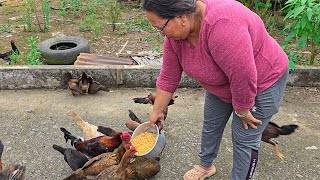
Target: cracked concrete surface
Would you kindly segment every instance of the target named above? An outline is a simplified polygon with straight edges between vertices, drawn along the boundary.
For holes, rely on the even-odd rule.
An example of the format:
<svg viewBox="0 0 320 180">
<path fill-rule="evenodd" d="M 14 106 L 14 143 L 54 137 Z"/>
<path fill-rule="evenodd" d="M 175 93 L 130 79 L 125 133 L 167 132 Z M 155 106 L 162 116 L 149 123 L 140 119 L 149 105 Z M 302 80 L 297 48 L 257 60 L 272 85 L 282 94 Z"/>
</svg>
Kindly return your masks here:
<svg viewBox="0 0 320 180">
<path fill-rule="evenodd" d="M 72 172 L 65 162 L 62 155 L 52 149 L 52 144 L 71 147 L 64 140 L 63 135 L 58 128 L 65 127 L 77 135 L 82 135 L 68 112 L 75 111 L 84 119 L 92 124 L 108 126 L 122 131 L 127 130 L 124 123 L 128 118 L 128 109 L 133 110 L 141 120 L 147 121 L 152 106 L 133 103 L 132 98 L 137 97 L 144 97 L 151 92 L 154 93 L 156 89 L 138 88 L 130 89 L 114 89 L 110 92 L 101 91 L 94 95 L 73 97 L 67 89 L 47 90 L 6 90 L 0 91 L 0 138 L 5 146 L 3 161 L 5 167 L 11 162 L 21 163 L 27 166 L 26 179 L 39 180 L 47 179 L 52 180 L 62 179 Z M 288 87 L 280 111 L 273 119 L 278 125 L 291 124 L 297 124 L 301 127 L 293 134 L 277 138 L 281 152 L 286 156 L 284 162 L 278 159 L 272 146 L 263 142 L 259 155 L 259 160 L 254 179 L 268 180 L 267 179 L 277 180 L 290 179 L 295 180 L 302 179 L 315 180 L 320 179 L 320 131 L 319 117 L 320 113 L 320 88 L 310 88 Z M 197 154 L 199 150 L 202 119 L 204 93 L 202 89 L 180 88 L 177 92 L 178 97 L 174 105 L 170 107 L 165 127 L 167 143 L 161 159 L 162 170 L 152 179 L 163 180 L 182 179 L 183 174 L 197 161 Z M 230 121 L 225 130 L 218 158 L 215 162 L 217 173 L 209 179 L 229 179 L 232 162 L 232 147 L 230 125 Z"/>
</svg>

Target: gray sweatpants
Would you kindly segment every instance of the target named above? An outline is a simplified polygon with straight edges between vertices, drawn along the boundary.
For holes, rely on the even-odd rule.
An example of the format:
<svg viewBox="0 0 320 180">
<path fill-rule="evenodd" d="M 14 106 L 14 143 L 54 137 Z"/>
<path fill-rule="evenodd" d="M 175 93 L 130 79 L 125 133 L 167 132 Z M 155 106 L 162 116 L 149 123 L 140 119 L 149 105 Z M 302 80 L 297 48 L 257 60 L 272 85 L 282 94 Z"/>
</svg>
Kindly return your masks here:
<svg viewBox="0 0 320 180">
<path fill-rule="evenodd" d="M 257 129 L 247 128 L 249 129 L 244 129 L 241 120 L 233 112 L 232 125 L 233 158 L 233 166 L 231 180 L 240 180 L 251 179 L 257 163 L 260 144 L 262 133 L 273 115 L 277 113 L 284 94 L 288 73 L 288 70 L 277 82 L 256 96 L 254 107 L 252 107 L 251 112 L 254 117 L 262 121 L 262 125 L 257 125 Z M 203 166 L 211 166 L 213 161 L 217 156 L 224 129 L 229 118 L 233 110 L 232 104 L 224 102 L 214 95 L 210 93 L 206 92 L 204 110 L 204 122 L 202 132 L 200 159 L 200 164 Z"/>
</svg>

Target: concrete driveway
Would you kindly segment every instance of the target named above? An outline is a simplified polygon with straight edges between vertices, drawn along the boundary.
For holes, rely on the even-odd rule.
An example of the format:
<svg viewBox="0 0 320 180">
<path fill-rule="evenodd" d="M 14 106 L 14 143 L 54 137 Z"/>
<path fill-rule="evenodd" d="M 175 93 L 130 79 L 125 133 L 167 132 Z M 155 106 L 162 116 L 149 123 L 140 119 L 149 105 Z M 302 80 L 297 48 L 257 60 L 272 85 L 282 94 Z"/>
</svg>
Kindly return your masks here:
<svg viewBox="0 0 320 180">
<path fill-rule="evenodd" d="M 53 180 L 62 179 L 72 172 L 63 159 L 62 155 L 52 149 L 52 144 L 71 147 L 65 143 L 60 127 L 64 127 L 78 135 L 82 135 L 68 112 L 75 111 L 84 119 L 95 125 L 109 126 L 120 131 L 127 130 L 124 123 L 128 118 L 128 109 L 133 110 L 141 120 L 147 121 L 152 106 L 133 103 L 132 98 L 145 96 L 151 92 L 155 93 L 155 89 L 140 89 L 114 89 L 110 92 L 99 92 L 95 95 L 73 97 L 68 90 L 5 90 L 0 92 L 0 138 L 5 146 L 3 157 L 3 162 L 5 166 L 12 161 L 23 164 L 27 166 L 27 179 L 36 180 L 48 179 Z M 279 146 L 285 157 L 284 162 L 278 159 L 271 145 L 263 143 L 259 155 L 260 159 L 256 170 L 255 179 L 267 180 L 300 179 L 316 180 L 320 178 L 320 107 L 320 88 L 299 88 L 288 87 L 285 96 L 283 104 L 278 114 L 273 119 L 278 125 L 291 124 L 297 124 L 301 127 L 291 135 L 278 138 Z M 177 93 L 178 97 L 174 105 L 170 106 L 169 113 L 165 126 L 167 144 L 161 159 L 162 170 L 152 179 L 161 180 L 182 179 L 183 174 L 196 162 L 199 149 L 203 112 L 203 96 L 204 92 L 200 89 L 179 89 Z M 232 163 L 232 147 L 230 125 L 230 121 L 226 128 L 222 142 L 219 156 L 215 163 L 218 171 L 214 176 L 207 179 L 229 179 Z"/>
</svg>

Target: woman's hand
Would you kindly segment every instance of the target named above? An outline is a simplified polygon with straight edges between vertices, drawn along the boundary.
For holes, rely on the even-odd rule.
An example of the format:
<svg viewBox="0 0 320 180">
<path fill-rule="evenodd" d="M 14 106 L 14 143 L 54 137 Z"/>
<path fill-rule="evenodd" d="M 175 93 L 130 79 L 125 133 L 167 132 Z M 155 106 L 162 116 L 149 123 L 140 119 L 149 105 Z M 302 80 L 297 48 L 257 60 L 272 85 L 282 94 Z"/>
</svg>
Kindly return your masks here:
<svg viewBox="0 0 320 180">
<path fill-rule="evenodd" d="M 164 123 L 164 115 L 163 111 L 160 111 L 154 110 L 150 116 L 150 121 L 151 125 L 155 128 L 155 123 L 158 126 L 159 130 L 163 129 Z"/>
<path fill-rule="evenodd" d="M 248 129 L 248 124 L 251 128 L 256 129 L 257 129 L 257 126 L 254 124 L 262 124 L 262 121 L 258 120 L 259 119 L 254 118 L 250 111 L 246 111 L 249 113 L 245 116 L 247 117 L 239 117 L 242 122 L 243 125 L 245 129 Z M 247 112 L 243 113 L 239 113 L 238 111 L 238 114 L 244 114 Z"/>
</svg>

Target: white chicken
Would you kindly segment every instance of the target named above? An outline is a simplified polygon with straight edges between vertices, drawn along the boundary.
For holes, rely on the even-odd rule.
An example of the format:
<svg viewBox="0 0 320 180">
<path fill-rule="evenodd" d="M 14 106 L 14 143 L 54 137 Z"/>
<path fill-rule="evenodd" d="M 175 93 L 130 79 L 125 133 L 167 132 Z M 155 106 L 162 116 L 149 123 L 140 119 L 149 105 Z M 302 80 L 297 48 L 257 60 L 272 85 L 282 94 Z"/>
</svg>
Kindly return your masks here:
<svg viewBox="0 0 320 180">
<path fill-rule="evenodd" d="M 72 111 L 70 113 L 71 117 L 72 116 L 80 130 L 82 131 L 82 135 L 85 140 L 87 140 L 100 136 L 101 136 L 105 135 L 97 131 L 98 127 L 83 120 L 76 112 Z"/>
</svg>

